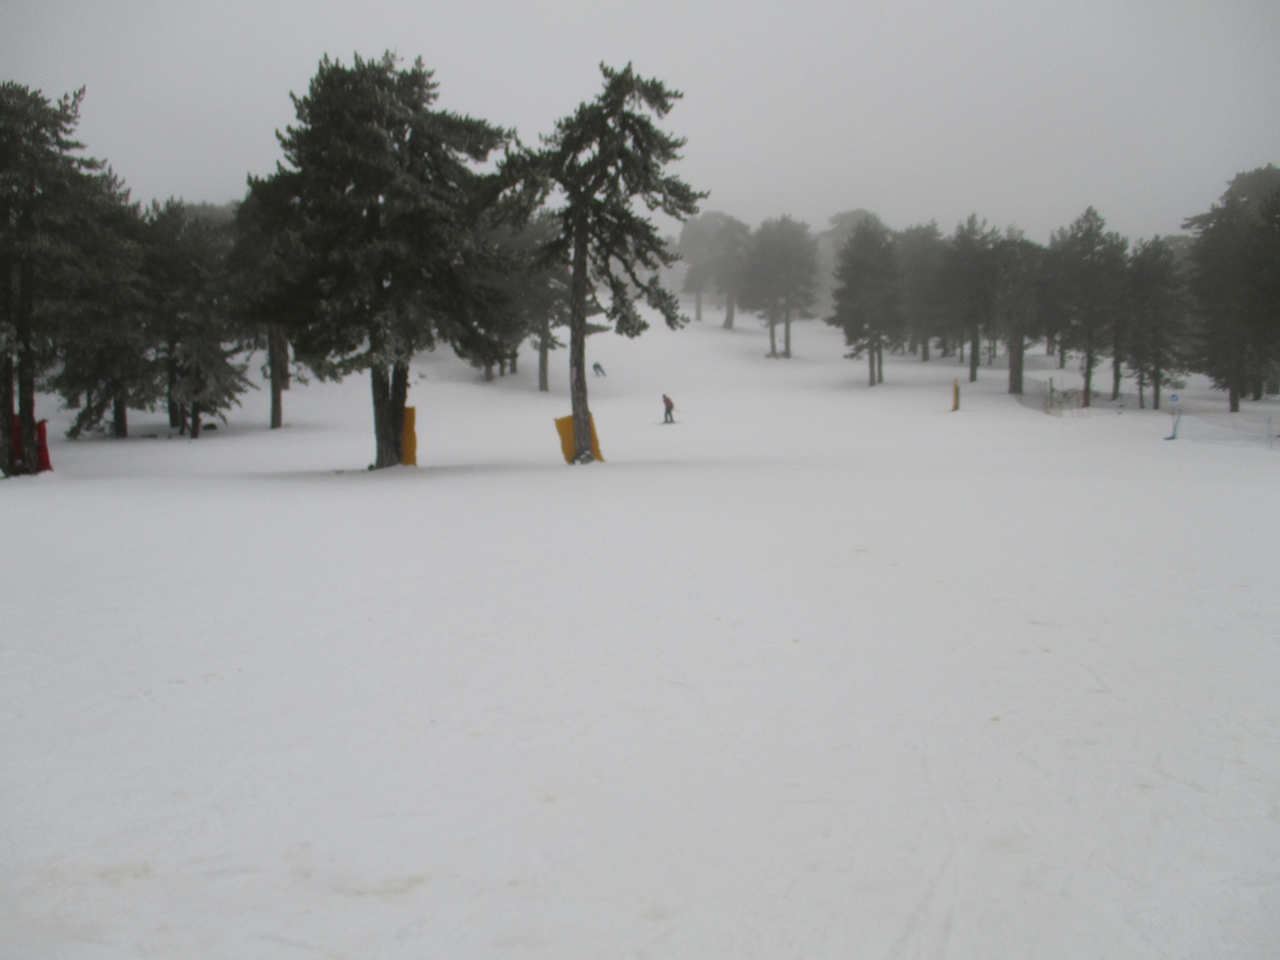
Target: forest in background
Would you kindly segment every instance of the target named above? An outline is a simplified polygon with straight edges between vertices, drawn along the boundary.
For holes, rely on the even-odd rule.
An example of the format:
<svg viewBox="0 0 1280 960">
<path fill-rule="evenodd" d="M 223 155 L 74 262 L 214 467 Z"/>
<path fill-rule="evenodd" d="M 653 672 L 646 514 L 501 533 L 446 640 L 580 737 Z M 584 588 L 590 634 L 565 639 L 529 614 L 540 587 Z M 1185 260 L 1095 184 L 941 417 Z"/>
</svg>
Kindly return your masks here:
<svg viewBox="0 0 1280 960">
<path fill-rule="evenodd" d="M 54 100 L 11 81 L 0 86 L 0 421 L 0 473 L 36 473 L 36 392 L 56 393 L 75 414 L 70 436 L 96 431 L 127 437 L 129 411 L 167 408 L 171 429 L 197 439 L 207 418 L 224 416 L 250 384 L 248 366 L 259 352 L 272 394 L 271 427 L 283 424 L 283 394 L 300 374 L 330 379 L 370 370 L 378 467 L 400 463 L 408 362 L 416 352 L 446 344 L 490 378 L 515 369 L 520 345 L 529 340 L 539 354 L 539 389 L 546 390 L 549 351 L 568 345 L 578 463 L 590 460 L 584 345 L 587 334 L 606 329 L 634 337 L 646 328 L 641 302 L 675 328 L 686 322 L 670 282 L 691 298 L 695 321 L 713 301 L 730 329 L 744 310 L 770 329 L 770 357 L 789 358 L 792 322 L 819 317 L 842 330 L 852 359 L 866 359 L 868 384 L 882 383 L 884 351 L 966 358 L 974 380 L 983 356 L 1008 353 L 1010 393 L 1021 393 L 1024 351 L 1039 343 L 1064 366 L 1070 353 L 1080 358 L 1086 407 L 1095 395 L 1094 372 L 1109 362 L 1112 397 L 1127 373 L 1153 406 L 1188 373 L 1206 374 L 1236 412 L 1242 401 L 1280 392 L 1280 168 L 1272 165 L 1235 175 L 1218 204 L 1185 220 L 1189 234 L 1128 242 L 1091 206 L 1042 245 L 973 215 L 946 234 L 934 222 L 893 230 L 865 209 L 838 213 L 821 234 L 786 215 L 752 227 L 722 211 L 698 212 L 705 197 L 665 170 L 685 143 L 657 127 L 681 96 L 658 81 L 602 66 L 603 91 L 562 119 L 536 150 L 524 147 L 512 131 L 437 108 L 438 86 L 419 60 L 405 69 L 389 53 L 375 60 L 322 61 L 306 95 L 293 97 L 298 121 L 279 136 L 285 158 L 268 177 L 249 177 L 245 197 L 226 206 L 133 200 L 123 178 L 74 140 L 83 90 Z M 679 238 L 661 238 L 649 214 L 659 211 L 684 224 Z"/>
</svg>

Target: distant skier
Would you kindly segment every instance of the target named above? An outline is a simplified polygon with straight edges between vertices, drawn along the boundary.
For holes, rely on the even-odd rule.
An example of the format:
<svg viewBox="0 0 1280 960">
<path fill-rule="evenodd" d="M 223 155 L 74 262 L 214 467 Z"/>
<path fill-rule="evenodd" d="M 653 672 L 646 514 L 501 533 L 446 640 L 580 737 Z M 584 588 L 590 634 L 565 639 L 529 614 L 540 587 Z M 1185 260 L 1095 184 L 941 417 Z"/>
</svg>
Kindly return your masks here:
<svg viewBox="0 0 1280 960">
<path fill-rule="evenodd" d="M 675 423 L 673 415 L 674 407 L 674 403 L 667 395 L 663 394 L 664 412 L 664 424 L 671 423 Z"/>
<path fill-rule="evenodd" d="M 593 363 L 593 371 L 596 376 L 607 376 L 604 369 L 598 361 Z"/>
</svg>

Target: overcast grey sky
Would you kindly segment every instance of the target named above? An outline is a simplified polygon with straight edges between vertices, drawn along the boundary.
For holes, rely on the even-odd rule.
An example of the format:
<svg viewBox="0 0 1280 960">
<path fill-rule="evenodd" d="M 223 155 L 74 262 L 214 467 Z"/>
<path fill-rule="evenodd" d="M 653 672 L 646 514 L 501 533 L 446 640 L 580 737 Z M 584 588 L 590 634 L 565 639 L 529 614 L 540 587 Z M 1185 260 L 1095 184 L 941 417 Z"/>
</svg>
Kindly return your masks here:
<svg viewBox="0 0 1280 960">
<path fill-rule="evenodd" d="M 703 209 L 721 209 L 751 223 L 786 213 L 822 229 L 832 213 L 863 206 L 895 228 L 936 219 L 945 232 L 973 211 L 999 227 L 1016 224 L 1040 242 L 1091 205 L 1130 239 L 1177 231 L 1184 217 L 1206 210 L 1235 173 L 1280 160 L 1280 1 L 1111 0 L 831 2 L 546 0 L 542 2 L 400 0 L 188 3 L 145 0 L 0 0 L 0 75 L 55 96 L 85 85 L 80 135 L 92 155 L 108 159 L 142 201 L 174 195 L 193 201 L 223 202 L 243 196 L 246 173 L 270 173 L 280 155 L 274 132 L 293 121 L 289 92 L 303 93 L 321 55 L 373 57 L 390 48 L 409 61 L 420 55 L 441 84 L 439 106 L 516 128 L 527 144 L 601 87 L 597 63 L 634 66 L 686 94 L 664 126 L 689 140 L 679 172 L 692 186 L 712 192 Z"/>
</svg>

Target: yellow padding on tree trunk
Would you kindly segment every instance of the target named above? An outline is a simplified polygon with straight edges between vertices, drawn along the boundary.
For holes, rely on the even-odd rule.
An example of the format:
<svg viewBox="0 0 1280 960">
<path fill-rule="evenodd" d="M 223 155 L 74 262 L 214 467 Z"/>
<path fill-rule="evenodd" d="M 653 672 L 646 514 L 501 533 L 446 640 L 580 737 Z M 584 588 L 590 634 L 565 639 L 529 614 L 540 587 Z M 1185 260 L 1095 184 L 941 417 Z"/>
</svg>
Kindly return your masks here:
<svg viewBox="0 0 1280 960">
<path fill-rule="evenodd" d="M 416 430 L 416 408 L 407 406 L 404 409 L 404 415 L 402 439 L 402 465 L 417 466 L 416 453 L 417 449 Z"/>
<path fill-rule="evenodd" d="M 572 415 L 566 417 L 558 418 L 554 421 L 561 442 L 562 452 L 567 463 L 574 463 L 576 447 L 576 441 Z M 591 427 L 591 444 L 592 454 L 596 461 L 604 462 L 599 446 L 593 415 L 589 415 Z"/>
</svg>

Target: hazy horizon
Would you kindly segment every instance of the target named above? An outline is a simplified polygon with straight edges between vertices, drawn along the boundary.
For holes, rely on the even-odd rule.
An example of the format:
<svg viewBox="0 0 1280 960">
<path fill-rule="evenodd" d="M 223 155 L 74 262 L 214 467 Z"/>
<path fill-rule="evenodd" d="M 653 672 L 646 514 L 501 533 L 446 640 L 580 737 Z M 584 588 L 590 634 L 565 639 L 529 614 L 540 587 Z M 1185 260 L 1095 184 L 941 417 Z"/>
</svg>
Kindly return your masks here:
<svg viewBox="0 0 1280 960">
<path fill-rule="evenodd" d="M 515 129 L 528 144 L 600 89 L 599 62 L 635 68 L 685 93 L 663 127 L 689 140 L 678 173 L 695 188 L 712 192 L 702 209 L 725 211 L 753 224 L 785 213 L 822 230 L 832 213 L 865 207 L 896 228 L 935 219 L 945 232 L 973 212 L 999 228 L 1015 225 L 1040 242 L 1091 205 L 1129 239 L 1177 232 L 1185 218 L 1208 209 L 1236 173 L 1280 160 L 1280 6 L 1239 0 L 1227 3 L 911 3 L 886 10 L 867 2 L 831 9 L 815 4 L 653 4 L 640 16 L 618 4 L 557 3 L 533 9 L 497 0 L 458 9 L 382 0 L 354 9 L 330 3 L 172 7 L 149 1 L 89 7 L 60 1 L 8 3 L 0 11 L 0 58 L 5 78 L 56 96 L 86 86 L 79 136 L 90 155 L 108 160 L 142 202 L 178 195 L 191 202 L 223 203 L 242 198 L 247 174 L 269 174 L 281 156 L 275 134 L 295 119 L 289 93 L 303 93 L 322 55 L 377 57 L 390 48 L 408 63 L 420 56 L 441 85 L 438 106 Z"/>
</svg>

